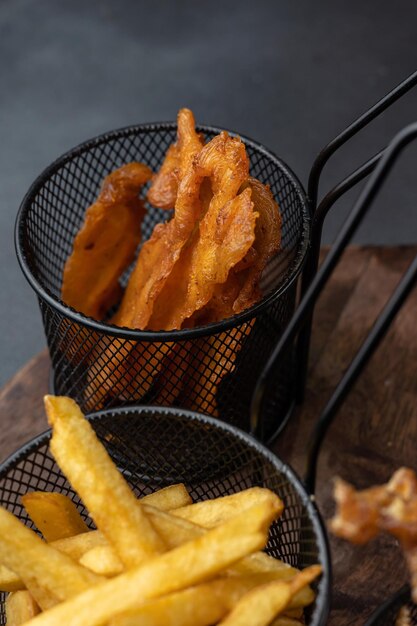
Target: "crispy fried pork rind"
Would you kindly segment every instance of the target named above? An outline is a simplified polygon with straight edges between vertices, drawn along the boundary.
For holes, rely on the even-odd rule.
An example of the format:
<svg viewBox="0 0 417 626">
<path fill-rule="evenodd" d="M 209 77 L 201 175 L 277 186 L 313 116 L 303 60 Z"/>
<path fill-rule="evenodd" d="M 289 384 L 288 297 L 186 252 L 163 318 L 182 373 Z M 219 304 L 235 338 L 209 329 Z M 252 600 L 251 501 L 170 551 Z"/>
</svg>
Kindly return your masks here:
<svg viewBox="0 0 417 626">
<path fill-rule="evenodd" d="M 216 286 L 224 283 L 227 279 L 230 269 L 242 260 L 253 243 L 255 236 L 255 226 L 258 215 L 253 209 L 250 190 L 247 189 L 221 207 L 216 206 L 216 196 L 215 194 L 195 234 L 195 239 L 189 246 L 185 247 L 166 284 L 155 303 L 153 313 L 149 323 L 149 328 L 156 330 L 164 329 L 168 330 L 181 328 L 184 321 L 205 306 L 211 299 Z"/>
<path fill-rule="evenodd" d="M 229 201 L 235 199 L 242 184 L 248 177 L 249 164 L 244 145 L 239 139 L 230 137 L 224 131 L 200 150 L 191 141 L 187 155 L 192 155 L 191 165 L 184 170 L 184 174 L 180 180 L 173 219 L 166 223 L 157 225 L 150 238 L 143 246 L 131 276 L 119 310 L 114 319 L 115 324 L 137 329 L 156 328 L 159 324 L 160 312 L 171 292 L 167 286 L 168 295 L 164 295 L 163 290 L 183 250 L 194 259 L 195 246 L 188 245 L 192 237 L 194 245 L 200 241 L 211 246 L 211 252 L 216 242 L 206 240 L 208 235 L 214 233 L 213 223 Z M 176 300 L 169 300 L 170 309 L 176 306 L 186 307 L 187 315 L 180 315 L 184 319 L 203 306 L 207 300 L 206 294 L 201 295 L 201 290 L 206 288 L 199 283 L 191 285 L 191 293 L 181 291 L 182 284 L 177 286 Z M 206 215 L 202 216 L 204 205 L 200 198 L 200 188 L 205 177 L 211 180 L 212 197 L 209 203 Z M 204 275 L 205 266 L 201 269 L 195 262 L 193 267 L 197 276 Z M 187 297 L 187 302 L 178 302 L 180 294 Z M 151 320 L 156 306 L 156 320 Z M 157 302 L 160 295 L 162 302 Z"/>
<path fill-rule="evenodd" d="M 146 165 L 134 162 L 123 166 L 110 174 L 104 179 L 100 193 L 95 203 L 87 209 L 83 226 L 75 237 L 73 251 L 67 261 L 64 269 L 62 289 L 62 298 L 65 303 L 84 314 L 101 320 L 108 310 L 119 301 L 122 291 L 118 281 L 121 275 L 134 259 L 135 252 L 141 238 L 141 224 L 144 213 L 144 205 L 138 194 L 142 186 L 150 179 L 152 172 Z"/>
<path fill-rule="evenodd" d="M 177 121 L 178 130 L 177 133 L 177 142 L 169 147 L 161 167 L 157 174 L 154 175 L 152 182 L 147 194 L 148 201 L 155 207 L 169 210 L 174 208 L 177 196 L 179 180 L 180 180 L 189 166 L 196 150 L 198 151 L 204 146 L 204 138 L 195 131 L 195 122 L 193 114 L 189 109 L 184 108 L 179 111 Z"/>
<path fill-rule="evenodd" d="M 337 513 L 331 523 L 332 531 L 337 535 L 354 543 L 365 543 L 381 532 L 388 532 L 397 538 L 403 550 L 410 574 L 413 600 L 417 602 L 417 476 L 413 470 L 406 468 L 400 468 L 392 477 L 388 483 L 361 491 L 357 491 L 350 485 L 340 479 L 336 479 L 334 494 L 337 505 Z"/>
</svg>

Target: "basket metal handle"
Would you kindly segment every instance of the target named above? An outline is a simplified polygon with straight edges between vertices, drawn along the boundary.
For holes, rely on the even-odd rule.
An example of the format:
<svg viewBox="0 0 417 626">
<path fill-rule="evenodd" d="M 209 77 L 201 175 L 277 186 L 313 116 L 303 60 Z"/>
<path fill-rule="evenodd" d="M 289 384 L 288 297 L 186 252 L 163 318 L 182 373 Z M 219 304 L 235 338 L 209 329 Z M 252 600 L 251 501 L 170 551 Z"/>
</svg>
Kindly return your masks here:
<svg viewBox="0 0 417 626">
<path fill-rule="evenodd" d="M 417 70 L 410 75 L 358 118 L 322 149 L 316 158 L 311 169 L 308 184 L 308 196 L 312 213 L 312 225 L 308 261 L 305 265 L 301 280 L 301 297 L 305 294 L 317 271 L 319 261 L 320 247 L 324 221 L 331 208 L 340 197 L 356 185 L 373 171 L 383 156 L 385 148 L 366 161 L 329 191 L 317 205 L 320 180 L 324 167 L 335 152 L 405 94 L 417 85 Z M 299 374 L 296 385 L 296 395 L 298 404 L 303 401 L 307 376 L 311 331 L 313 320 L 313 312 L 306 322 L 298 340 L 296 358 Z"/>
<path fill-rule="evenodd" d="M 251 433 L 258 436 L 262 423 L 261 417 L 265 393 L 274 371 L 274 367 L 299 332 L 310 315 L 313 307 L 339 260 L 346 246 L 353 236 L 380 189 L 402 150 L 417 137 L 417 122 L 405 128 L 397 134 L 386 149 L 373 174 L 365 186 L 342 227 L 333 246 L 302 299 L 295 313 L 269 358 L 257 382 L 251 404 Z M 309 454 L 309 460 L 306 480 L 313 489 L 315 479 L 317 459 L 323 439 L 340 405 L 386 331 L 390 323 L 401 306 L 417 278 L 417 257 L 413 262 L 387 305 L 334 393 L 317 424 Z"/>
<path fill-rule="evenodd" d="M 329 191 L 318 204 L 318 197 L 320 178 L 325 165 L 336 151 L 415 86 L 417 85 L 417 71 L 409 76 L 358 118 L 323 148 L 316 158 L 311 169 L 308 184 L 308 194 L 312 215 L 312 225 L 309 256 L 303 271 L 301 283 L 301 296 L 305 294 L 318 268 L 320 248 L 323 227 L 325 219 L 332 207 L 341 196 L 361 181 L 372 172 L 380 161 L 385 152 L 385 148 L 366 161 Z M 309 351 L 313 312 L 304 326 L 298 341 L 296 359 L 299 371 L 296 393 L 299 404 L 303 399 L 307 375 Z"/>
<path fill-rule="evenodd" d="M 379 607 L 378 607 L 366 622 L 364 626 L 376 626 L 382 624 L 388 616 L 392 617 L 393 610 L 399 610 L 401 606 L 405 605 L 411 601 L 411 591 L 409 585 L 405 585 L 387 600 Z"/>
</svg>

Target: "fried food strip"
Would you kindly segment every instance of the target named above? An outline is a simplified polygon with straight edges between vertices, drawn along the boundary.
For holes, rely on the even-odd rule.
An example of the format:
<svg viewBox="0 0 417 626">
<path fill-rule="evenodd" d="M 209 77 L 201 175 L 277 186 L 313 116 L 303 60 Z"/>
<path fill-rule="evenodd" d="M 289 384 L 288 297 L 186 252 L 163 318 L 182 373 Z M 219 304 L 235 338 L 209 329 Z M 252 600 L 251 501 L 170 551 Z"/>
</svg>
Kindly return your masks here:
<svg viewBox="0 0 417 626">
<path fill-rule="evenodd" d="M 291 598 L 305 586 L 308 585 L 321 574 L 321 567 L 317 565 L 307 568 L 295 576 L 293 580 L 289 582 L 275 581 L 256 587 L 243 596 L 226 618 L 219 623 L 219 626 L 246 626 L 250 624 L 254 626 L 268 626 L 274 618 L 284 611 L 286 607 L 290 605 Z"/>
<path fill-rule="evenodd" d="M 409 608 L 406 606 L 402 606 L 398 614 L 396 619 L 395 626 L 412 626 L 412 619 L 411 617 Z"/>
<path fill-rule="evenodd" d="M 191 166 L 187 168 L 179 184 L 174 216 L 168 223 L 156 226 L 150 239 L 143 245 L 135 268 L 131 276 L 120 308 L 115 318 L 116 324 L 132 328 L 145 329 L 153 313 L 155 303 L 180 256 L 182 250 L 188 241 L 201 217 L 202 204 L 199 195 L 201 185 L 204 178 L 209 177 L 212 182 L 213 197 L 210 203 L 211 214 L 216 215 L 225 204 L 235 198 L 242 183 L 247 179 L 249 165 L 244 144 L 238 139 L 230 137 L 224 132 L 212 140 L 200 151 L 196 149 L 190 153 L 199 157 L 192 160 Z M 170 307 L 175 303 L 170 302 Z"/>
<path fill-rule="evenodd" d="M 417 601 L 417 476 L 413 470 L 406 468 L 400 468 L 393 475 L 389 482 L 383 485 L 357 492 L 352 486 L 340 479 L 335 480 L 334 496 L 337 506 L 337 512 L 331 523 L 331 529 L 337 535 L 354 543 L 365 543 L 381 532 L 388 532 L 398 539 L 405 556 L 410 575 L 413 601 Z"/>
<path fill-rule="evenodd" d="M 186 519 L 182 519 L 176 516 L 176 510 L 171 513 L 163 512 L 145 503 L 144 508 L 154 527 L 170 550 L 204 535 L 206 529 Z M 96 550 L 95 546 L 80 559 L 80 563 L 92 570 L 106 576 L 114 576 L 122 572 L 124 568 L 122 563 L 110 545 L 106 546 L 100 543 Z M 275 559 L 266 555 L 262 562 L 263 567 L 257 567 L 256 555 L 252 555 L 233 567 L 241 567 L 243 573 L 268 573 L 273 572 L 282 577 L 292 577 L 297 570 Z M 268 490 L 264 490 L 258 504 L 263 503 L 273 505 L 277 517 L 282 513 L 282 501 L 272 492 Z M 234 510 L 234 515 L 253 506 L 256 502 L 249 501 L 246 507 L 241 501 L 241 509 Z M 224 517 L 224 522 L 231 518 Z M 254 563 L 247 559 L 255 559 Z"/>
<path fill-rule="evenodd" d="M 243 189 L 250 188 L 254 209 L 259 215 L 256 225 L 255 234 L 255 240 L 252 248 L 255 258 L 249 256 L 247 268 L 241 267 L 241 275 L 244 281 L 239 294 L 233 305 L 233 313 L 239 313 L 261 298 L 259 284 L 262 273 L 270 259 L 278 252 L 281 242 L 281 231 L 282 221 L 279 208 L 268 185 L 263 184 L 251 176 L 243 185 Z"/>
<path fill-rule="evenodd" d="M 187 388 L 187 392 L 182 403 L 190 409 L 216 416 L 218 415 L 216 397 L 218 386 L 225 375 L 234 371 L 236 359 L 245 339 L 251 331 L 255 321 L 254 319 L 234 329 L 233 334 L 228 331 L 202 339 L 195 343 L 196 351 L 195 361 L 193 365 L 192 384 Z"/>
<path fill-rule="evenodd" d="M 59 493 L 35 491 L 25 494 L 21 499 L 26 511 L 41 533 L 48 543 L 61 539 L 83 533 L 88 532 L 89 529 L 79 513 L 75 505 L 69 497 Z"/>
<path fill-rule="evenodd" d="M 9 595 L 6 600 L 5 604 L 6 620 L 7 626 L 20 626 L 38 614 L 40 610 L 38 606 L 29 592 L 25 590 L 26 591 L 18 591 Z"/>
<path fill-rule="evenodd" d="M 212 528 L 226 521 L 244 509 L 263 501 L 271 499 L 271 490 L 259 487 L 253 487 L 243 491 L 217 498 L 210 499 L 195 503 L 176 509 L 174 513 L 177 517 L 190 521 L 205 528 Z M 273 498 L 278 498 L 275 503 L 281 507 L 280 515 L 284 508 L 283 502 L 273 493 Z"/>
<path fill-rule="evenodd" d="M 51 542 L 51 546 L 66 554 L 76 561 L 79 561 L 86 553 L 99 546 L 108 546 L 108 543 L 104 536 L 98 531 L 91 531 L 77 535 L 64 539 Z M 177 508 L 185 506 L 191 503 L 191 499 L 184 485 L 180 483 L 159 490 L 141 498 L 141 503 L 149 505 L 162 511 L 174 510 Z M 5 566 L 0 565 L 0 591 L 7 592 L 12 592 L 23 589 L 25 586 L 22 580 L 13 572 Z"/>
<path fill-rule="evenodd" d="M 88 385 L 86 389 L 87 406 L 95 409 L 99 406 L 104 406 L 106 398 L 110 397 L 139 402 L 149 391 L 161 372 L 166 357 L 168 358 L 174 346 L 173 342 L 158 342 L 136 343 L 126 340 L 118 340 L 112 339 L 110 344 L 107 337 L 109 347 L 103 350 L 101 345 L 98 357 L 90 367 L 88 373 Z"/>
<path fill-rule="evenodd" d="M 74 401 L 66 397 L 45 396 L 45 404 L 48 420 L 53 430 L 50 448 L 55 459 L 75 490 L 86 505 L 93 520 L 114 547 L 119 557 L 127 567 L 131 567 L 164 550 L 164 545 L 129 486 L 114 464 L 103 445 L 98 440 L 91 426 Z"/>
<path fill-rule="evenodd" d="M 0 506 L 0 562 L 14 572 L 23 582 L 25 586 L 42 609 L 47 609 L 88 589 L 102 580 L 100 577 L 76 563 L 68 556 L 60 552 L 55 548 L 45 543 L 37 534 L 22 523 L 11 513 Z"/>
<path fill-rule="evenodd" d="M 249 176 L 240 189 L 251 189 L 251 199 L 254 204 L 254 211 L 260 215 L 256 221 L 254 242 L 242 260 L 230 270 L 226 282 L 217 285 L 211 298 L 207 304 L 201 311 L 196 320 L 197 324 L 206 324 L 222 320 L 237 314 L 255 304 L 262 296 L 259 285 L 262 273 L 268 262 L 279 250 L 281 239 L 281 218 L 278 206 L 268 186 Z"/>
<path fill-rule="evenodd" d="M 259 585 L 264 584 L 262 577 L 256 576 L 236 577 L 221 578 L 212 582 L 194 587 L 144 603 L 142 607 L 135 611 L 115 618 L 110 622 L 110 626 L 159 626 L 163 624 L 167 626 L 210 626 L 223 618 L 234 606 L 242 596 Z"/>
<path fill-rule="evenodd" d="M 164 209 L 174 209 L 178 191 L 178 184 L 187 169 L 190 165 L 195 153 L 199 151 L 204 145 L 204 138 L 195 131 L 195 122 L 193 114 L 189 109 L 184 108 L 179 111 L 177 119 L 178 130 L 177 133 L 177 142 L 169 147 L 161 167 L 157 174 L 153 177 L 152 182 L 147 194 L 147 199 L 153 206 Z"/>
<path fill-rule="evenodd" d="M 187 489 L 183 483 L 178 483 L 160 489 L 154 492 L 140 498 L 141 503 L 154 507 L 162 511 L 173 511 L 188 506 L 192 504 L 192 499 Z"/>
<path fill-rule="evenodd" d="M 88 591 L 37 616 L 28 622 L 26 626 L 55 626 L 60 623 L 70 626 L 98 626 L 109 621 L 114 617 L 138 608 L 147 600 L 174 592 L 205 581 L 215 576 L 245 556 L 264 547 L 268 538 L 268 529 L 276 514 L 273 504 L 269 502 L 253 507 L 226 523 L 210 531 L 198 538 L 148 561 L 142 567 L 137 567 Z"/>
<path fill-rule="evenodd" d="M 137 196 L 142 186 L 150 179 L 152 172 L 146 165 L 132 162 L 114 171 L 105 178 L 98 198 L 86 211 L 84 223 L 74 240 L 73 252 L 66 261 L 63 275 L 62 298 L 65 303 L 84 314 L 101 320 L 108 310 L 121 298 L 121 288 L 118 281 L 121 275 L 134 259 L 135 252 L 141 238 L 141 224 L 144 213 L 144 204 Z"/>
<path fill-rule="evenodd" d="M 115 618 L 110 622 L 110 626 L 159 626 L 163 624 L 167 626 L 210 626 L 218 622 L 250 587 L 250 583 L 245 579 L 241 579 L 237 578 L 224 578 L 165 596 L 144 604 L 141 608 L 131 613 Z"/>
<path fill-rule="evenodd" d="M 178 189 L 178 176 L 180 151 L 176 144 L 172 144 L 168 149 L 163 162 L 158 172 L 153 176 L 151 185 L 148 190 L 147 195 L 147 200 L 154 206 L 158 208 L 169 210 L 174 208 L 176 198 Z"/>
<path fill-rule="evenodd" d="M 246 190 L 219 208 L 215 194 L 204 217 L 203 217 L 195 234 L 194 239 L 184 250 L 171 275 L 154 306 L 154 311 L 149 323 L 149 328 L 156 330 L 164 329 L 168 330 L 181 328 L 183 321 L 190 317 L 209 302 L 217 285 L 225 282 L 231 269 L 242 260 L 255 240 L 255 226 L 258 215 L 253 209 L 250 189 Z"/>
</svg>

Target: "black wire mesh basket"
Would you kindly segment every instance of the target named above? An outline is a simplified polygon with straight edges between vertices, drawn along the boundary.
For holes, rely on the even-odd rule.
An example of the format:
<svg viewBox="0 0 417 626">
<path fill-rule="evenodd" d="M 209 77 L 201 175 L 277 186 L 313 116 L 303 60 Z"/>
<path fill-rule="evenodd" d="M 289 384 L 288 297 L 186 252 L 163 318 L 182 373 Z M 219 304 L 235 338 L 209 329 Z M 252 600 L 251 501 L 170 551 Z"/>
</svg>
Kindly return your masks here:
<svg viewBox="0 0 417 626">
<path fill-rule="evenodd" d="M 176 124 L 153 124 L 127 128 L 104 135 L 81 145 L 57 160 L 35 181 L 24 200 L 17 220 L 16 241 L 18 257 L 23 270 L 38 297 L 54 373 L 53 386 L 56 393 L 73 397 L 86 412 L 122 405 L 141 404 L 180 406 L 216 416 L 247 430 L 249 426 L 249 403 L 258 376 L 268 355 L 294 312 L 296 297 L 296 278 L 301 269 L 309 241 L 309 212 L 304 192 L 296 177 L 282 161 L 255 142 L 243 137 L 251 165 L 251 175 L 268 184 L 279 204 L 283 222 L 281 251 L 270 261 L 262 276 L 263 299 L 250 309 L 228 320 L 193 329 L 165 332 L 137 331 L 119 328 L 106 322 L 101 323 L 86 317 L 65 305 L 60 298 L 64 264 L 72 249 L 74 236 L 82 224 L 86 208 L 94 201 L 104 176 L 117 167 L 134 160 L 144 162 L 155 171 L 159 168 L 168 147 L 176 138 Z M 277 383 L 269 390 L 274 419 L 266 429 L 269 438 L 276 428 L 276 420 L 283 421 L 294 403 L 294 359 L 291 350 L 277 371 Z M 156 223 L 167 219 L 167 212 L 148 206 L 143 225 L 143 240 L 147 241 Z M 215 127 L 198 127 L 208 140 L 221 131 Z M 130 272 L 126 272 L 121 281 L 125 287 Z"/>
<path fill-rule="evenodd" d="M 316 596 L 315 603 L 306 609 L 306 623 L 312 626 L 322 626 L 326 623 L 329 604 L 330 569 L 328 545 L 319 513 L 294 472 L 284 463 L 251 437 L 231 426 L 214 419 L 178 409 L 155 407 L 132 407 L 103 411 L 91 416 L 91 422 L 99 437 L 137 495 L 141 496 L 173 483 L 184 482 L 194 501 L 231 494 L 253 486 L 267 487 L 278 494 L 284 501 L 285 509 L 281 517 L 271 528 L 267 552 L 299 569 L 318 562 L 323 566 L 323 574 L 315 586 Z M 16 515 L 28 526 L 33 527 L 21 504 L 20 497 L 29 490 L 59 491 L 71 497 L 87 522 L 91 524 L 82 504 L 55 463 L 49 451 L 50 430 L 21 448 L 0 467 L 0 503 Z M 4 594 L 0 594 L 0 624 L 5 624 Z"/>
</svg>

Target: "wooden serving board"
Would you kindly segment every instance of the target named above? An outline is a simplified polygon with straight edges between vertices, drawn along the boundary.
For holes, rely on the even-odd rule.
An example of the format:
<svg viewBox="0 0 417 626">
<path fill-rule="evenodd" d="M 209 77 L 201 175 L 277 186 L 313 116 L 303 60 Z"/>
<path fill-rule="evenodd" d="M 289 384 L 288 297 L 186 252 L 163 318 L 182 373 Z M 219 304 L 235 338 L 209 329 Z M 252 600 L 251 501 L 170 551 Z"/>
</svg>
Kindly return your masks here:
<svg viewBox="0 0 417 626">
<path fill-rule="evenodd" d="M 333 513 L 331 492 L 333 476 L 339 475 L 361 488 L 387 480 L 392 472 L 401 465 L 417 468 L 417 289 L 411 295 L 339 413 L 323 446 L 317 484 L 317 501 L 326 521 Z M 403 273 L 417 251 L 417 247 L 380 248 L 372 247 L 361 248 L 353 247 L 348 249 L 316 307 L 308 386 L 304 403 L 272 449 L 303 475 L 306 445 L 314 422 Z M 402 557 L 395 542 L 388 538 L 377 539 L 367 546 L 353 547 L 347 543 L 331 538 L 334 580 L 333 603 L 329 624 L 333 626 L 361 625 L 379 603 L 403 584 L 406 574 Z M 0 392 L 0 418 L 2 426 L 0 445 L 0 460 L 4 459 L 23 443 L 46 428 L 41 396 L 48 391 L 49 361 L 46 350 L 29 362 Z"/>
</svg>

